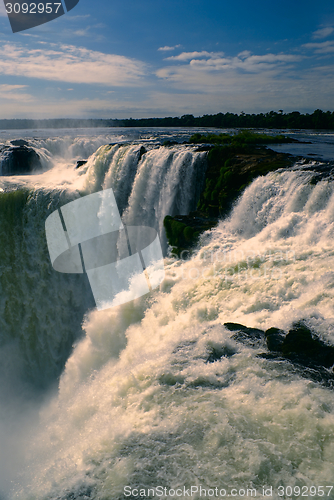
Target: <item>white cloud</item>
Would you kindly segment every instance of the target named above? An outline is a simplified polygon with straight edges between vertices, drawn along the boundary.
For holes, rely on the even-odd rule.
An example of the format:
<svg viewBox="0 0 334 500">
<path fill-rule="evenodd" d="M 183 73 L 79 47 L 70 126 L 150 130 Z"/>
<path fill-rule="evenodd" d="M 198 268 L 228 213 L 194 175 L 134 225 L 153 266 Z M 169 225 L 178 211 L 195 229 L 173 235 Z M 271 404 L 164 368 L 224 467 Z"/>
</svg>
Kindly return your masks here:
<svg viewBox="0 0 334 500">
<path fill-rule="evenodd" d="M 329 77 L 324 67 L 319 86 L 319 75 L 311 71 L 303 77 L 302 81 L 288 78 L 276 79 L 275 75 L 267 74 L 263 75 L 251 74 L 240 76 L 229 74 L 224 81 L 207 79 L 203 73 L 202 85 L 198 85 L 198 90 L 183 91 L 164 90 L 154 90 L 139 98 L 137 93 L 132 99 L 120 99 L 116 93 L 115 98 L 75 99 L 36 97 L 29 101 L 14 102 L 2 97 L 0 88 L 0 108 L 2 117 L 34 118 L 67 117 L 86 117 L 122 118 L 131 116 L 135 118 L 154 116 L 179 116 L 186 113 L 198 115 L 211 114 L 228 111 L 238 113 L 268 112 L 269 109 L 291 111 L 296 110 L 310 112 L 317 108 L 328 109 L 328 103 L 333 101 L 334 90 L 332 85 L 333 71 Z"/>
<path fill-rule="evenodd" d="M 94 99 L 91 100 L 87 99 L 51 99 L 32 97 L 23 100 L 15 104 L 6 97 L 6 95 L 2 95 L 0 87 L 0 95 L 1 117 L 26 118 L 30 118 L 71 117 L 95 117 L 106 110 L 112 108 L 110 101 L 106 100 Z"/>
<path fill-rule="evenodd" d="M 40 38 L 40 35 L 33 34 L 29 33 L 19 33 L 20 36 L 22 36 L 36 38 Z"/>
<path fill-rule="evenodd" d="M 73 35 L 78 36 L 87 36 L 89 31 L 90 27 L 85 27 L 87 28 L 77 30 L 73 32 Z"/>
<path fill-rule="evenodd" d="M 178 45 L 172 46 L 165 46 L 158 48 L 158 51 L 171 51 L 176 49 L 177 48 L 181 47 L 181 46 L 179 43 Z"/>
<path fill-rule="evenodd" d="M 68 13 L 66 17 L 66 20 L 70 21 L 75 20 L 80 20 L 90 18 L 91 16 L 90 14 L 80 15 L 72 15 Z"/>
<path fill-rule="evenodd" d="M 13 85 L 4 84 L 0 85 L 0 100 L 5 100 L 6 102 L 11 101 L 18 102 L 22 102 L 24 103 L 29 102 L 33 100 L 33 97 L 29 94 L 21 92 L 20 93 L 21 90 L 26 88 L 28 86 L 24 85 Z"/>
<path fill-rule="evenodd" d="M 13 43 L 9 43 L 0 48 L 0 74 L 34 78 L 45 80 L 58 81 L 74 83 L 99 84 L 107 86 L 140 86 L 145 70 L 145 65 L 140 61 L 117 55 L 103 53 L 69 45 L 62 45 L 50 44 L 48 49 L 44 44 L 42 48 L 32 49 Z"/>
<path fill-rule="evenodd" d="M 161 68 L 156 73 L 158 77 L 174 83 L 185 83 L 192 85 L 197 82 L 203 85 L 206 78 L 210 77 L 211 81 L 215 80 L 217 85 L 221 84 L 227 73 L 251 73 L 262 74 L 265 72 L 269 72 L 278 74 L 290 67 L 291 64 L 302 60 L 303 56 L 282 53 L 278 54 L 253 55 L 248 51 L 244 51 L 240 53 L 235 57 L 223 57 L 223 52 L 211 52 L 203 51 L 199 52 L 184 52 L 176 56 L 172 56 L 165 59 L 166 61 L 182 62 L 183 64 Z M 215 78 L 211 73 L 216 73 Z"/>
<path fill-rule="evenodd" d="M 301 46 L 308 49 L 314 49 L 314 52 L 318 54 L 325 54 L 334 52 L 334 41 L 325 41 L 327 42 L 312 43 L 308 43 Z"/>
<path fill-rule="evenodd" d="M 28 86 L 24 85 L 18 85 L 2 84 L 0 87 L 2 91 L 10 91 L 25 88 Z"/>
<path fill-rule="evenodd" d="M 165 60 L 184 61 L 191 60 L 197 58 L 210 58 L 218 55 L 222 56 L 224 54 L 221 52 L 209 52 L 205 51 L 197 52 L 199 51 L 195 51 L 193 52 L 184 52 L 176 56 L 171 56 L 167 58 L 165 58 Z"/>
<path fill-rule="evenodd" d="M 313 31 L 312 37 L 315 39 L 319 39 L 328 37 L 330 35 L 334 32 L 334 27 L 325 27 L 320 29 L 319 29 L 314 32 Z"/>
<path fill-rule="evenodd" d="M 314 58 L 303 56 L 296 53 L 277 53 L 253 54 L 247 50 L 239 52 L 235 57 L 225 56 L 223 52 L 196 51 L 179 53 L 164 60 L 155 74 L 159 80 L 152 79 L 148 68 L 141 61 L 70 46 L 41 42 L 32 46 L 10 43 L 0 49 L 0 74 L 19 76 L 18 83 L 29 83 L 28 78 L 38 78 L 44 81 L 57 81 L 55 85 L 44 84 L 45 92 L 19 85 L 0 85 L 0 108 L 2 117 L 107 117 L 174 116 L 189 113 L 199 115 L 208 113 L 227 112 L 265 112 L 271 109 L 310 111 L 316 108 L 326 109 L 334 97 L 333 77 L 334 67 L 328 58 L 326 65 L 314 67 Z M 334 42 L 310 43 L 312 50 L 330 50 Z M 95 84 L 94 88 L 83 84 L 80 89 L 80 97 L 72 90 L 74 83 Z M 59 90 L 68 89 L 60 93 L 55 90 L 59 84 Z M 60 82 L 66 83 L 61 88 Z M 300 60 L 305 64 L 299 65 Z"/>
<path fill-rule="evenodd" d="M 185 109 L 187 103 L 193 103 L 192 113 L 207 113 L 221 111 L 244 112 L 258 112 L 270 109 L 304 109 L 316 102 L 307 92 L 307 84 L 300 82 L 300 67 L 294 69 L 295 65 L 304 59 L 303 55 L 280 53 L 276 54 L 272 53 L 260 55 L 254 54 L 248 51 L 243 51 L 234 57 L 222 56 L 222 52 L 201 52 L 181 53 L 177 58 L 168 58 L 171 64 L 160 68 L 156 74 L 162 81 L 166 88 L 175 89 L 171 101 L 176 104 L 176 95 L 178 95 L 178 102 L 182 113 L 189 111 L 190 105 Z"/>
<path fill-rule="evenodd" d="M 326 110 L 334 98 L 334 89 L 332 84 L 334 68 L 324 68 L 320 73 L 309 70 L 301 76 L 300 72 L 278 75 L 274 72 L 239 74 L 235 71 L 228 72 L 223 75 L 219 73 L 191 72 L 182 67 L 182 73 L 175 75 L 171 83 L 175 89 L 175 93 L 163 93 L 156 99 L 151 98 L 150 105 L 166 111 L 161 113 L 169 116 L 173 114 L 178 115 L 188 113 L 199 115 L 221 112 L 230 112 L 239 113 L 243 111 L 247 113 L 256 113 L 282 109 L 289 111 L 296 110 L 310 112 L 317 108 Z"/>
<path fill-rule="evenodd" d="M 245 51 L 240 52 L 238 55 L 239 58 L 244 59 L 249 58 L 247 57 L 251 56 L 251 52 L 247 50 L 243 50 Z"/>
<path fill-rule="evenodd" d="M 333 102 L 334 94 L 333 81 L 334 69 L 331 65 L 303 72 L 302 77 L 299 71 L 278 76 L 273 70 L 262 73 L 240 73 L 233 71 L 222 74 L 218 72 L 192 72 L 182 66 L 183 76 L 177 81 L 172 81 L 165 87 L 161 82 L 158 88 L 140 92 L 136 89 L 134 95 L 121 96 L 118 91 L 109 94 L 102 88 L 98 97 L 93 98 L 89 89 L 86 99 L 69 98 L 70 92 L 59 97 L 44 94 L 17 101 L 8 100 L 8 92 L 19 94 L 24 92 L 24 86 L 3 88 L 3 96 L 0 89 L 0 107 L 2 117 L 40 118 L 57 117 L 91 117 L 112 118 L 162 116 L 179 116 L 187 113 L 199 115 L 221 112 L 267 112 L 269 109 L 291 111 L 295 110 L 311 112 L 316 108 L 327 109 L 328 103 Z"/>
</svg>

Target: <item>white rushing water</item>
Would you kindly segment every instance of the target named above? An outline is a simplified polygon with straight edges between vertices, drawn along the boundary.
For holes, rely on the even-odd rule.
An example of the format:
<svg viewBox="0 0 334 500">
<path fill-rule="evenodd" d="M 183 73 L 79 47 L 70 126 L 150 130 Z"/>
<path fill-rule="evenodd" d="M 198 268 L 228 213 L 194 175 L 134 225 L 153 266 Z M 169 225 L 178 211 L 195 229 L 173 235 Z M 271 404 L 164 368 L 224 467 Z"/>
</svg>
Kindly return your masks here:
<svg viewBox="0 0 334 500">
<path fill-rule="evenodd" d="M 256 179 L 237 201 L 229 218 L 202 236 L 198 250 L 187 262 L 165 257 L 166 278 L 158 290 L 135 301 L 104 311 L 89 310 L 84 319 L 83 335 L 68 358 L 56 392 L 52 392 L 36 414 L 25 398 L 18 398 L 3 415 L 4 426 L 0 428 L 4 444 L 0 477 L 7 499 L 126 499 L 128 488 L 225 488 L 228 495 L 233 487 L 238 490 L 254 488 L 261 499 L 262 488 L 273 487 L 272 498 L 280 498 L 278 486 L 301 488 L 334 485 L 334 391 L 304 377 L 287 362 L 270 360 L 257 356 L 267 350 L 261 343 L 254 347 L 234 341 L 223 322 L 236 322 L 263 329 L 276 327 L 288 330 L 293 322 L 304 318 L 325 342 L 334 343 L 333 293 L 334 285 L 334 183 L 325 179 L 315 184 L 310 181 L 314 173 L 300 164 L 294 170 L 274 172 Z M 2 352 L 25 358 L 28 368 L 43 359 L 45 364 L 34 373 L 45 373 L 45 366 L 56 368 L 60 353 L 69 352 L 66 342 L 79 338 L 78 319 L 90 306 L 87 287 L 74 276 L 65 278 L 48 267 L 42 224 L 54 207 L 82 194 L 112 187 L 125 221 L 160 226 L 165 214 L 186 213 L 195 207 L 194 196 L 199 196 L 205 154 L 184 146 L 148 148 L 144 154 L 139 143 L 125 146 L 102 146 L 79 171 L 64 166 L 57 179 L 53 170 L 33 177 L 36 187 L 27 196 L 18 191 L 22 208 L 8 209 L 11 227 L 0 221 L 2 236 L 12 229 L 11 253 L 22 256 L 15 263 L 7 261 L 3 276 L 13 284 L 10 297 L 22 312 L 15 319 L 6 295 L 0 300 L 4 319 L 2 328 L 15 343 L 5 343 Z M 3 190 L 16 183 L 28 187 L 28 179 L 2 180 Z M 225 354 L 213 363 L 206 362 L 213 349 Z M 0 206 L 6 209 L 14 192 L 0 194 L 7 201 Z M 12 427 L 7 423 L 16 411 Z M 23 214 L 26 226 L 20 229 Z M 143 498 L 154 498 L 152 491 Z M 178 498 L 189 498 L 185 492 Z M 21 432 L 11 435 L 19 427 Z"/>
</svg>

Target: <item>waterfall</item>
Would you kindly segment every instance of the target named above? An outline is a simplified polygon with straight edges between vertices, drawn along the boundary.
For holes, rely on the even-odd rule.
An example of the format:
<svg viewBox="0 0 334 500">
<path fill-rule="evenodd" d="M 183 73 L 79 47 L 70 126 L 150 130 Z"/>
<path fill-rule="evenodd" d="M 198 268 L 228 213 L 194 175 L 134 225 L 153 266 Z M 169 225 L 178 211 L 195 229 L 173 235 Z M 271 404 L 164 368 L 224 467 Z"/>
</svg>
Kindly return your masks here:
<svg viewBox="0 0 334 500">
<path fill-rule="evenodd" d="M 112 187 L 120 213 L 127 224 L 138 224 L 156 227 L 161 234 L 166 252 L 167 246 L 163 231 L 163 219 L 167 214 L 185 213 L 196 207 L 205 174 L 206 162 L 205 153 L 196 153 L 193 148 L 177 147 L 171 148 L 155 147 L 147 151 L 140 145 L 116 145 L 102 145 L 89 159 L 83 170 L 77 170 L 71 185 L 45 188 L 28 186 L 22 187 L 16 178 L 4 178 L 4 182 L 16 182 L 15 191 L 12 186 L 5 192 L 0 192 L 0 234 L 2 242 L 0 250 L 0 325 L 3 344 L 14 343 L 19 353 L 18 369 L 35 384 L 45 387 L 59 376 L 74 343 L 82 334 L 81 325 L 85 312 L 94 307 L 94 302 L 86 276 L 57 273 L 52 269 L 46 244 L 44 223 L 48 215 L 59 207 L 80 196 Z M 56 162 L 54 168 L 40 177 L 49 185 L 55 179 L 58 166 Z M 73 175 L 73 163 L 65 170 Z M 28 176 L 32 180 L 36 176 Z"/>
<path fill-rule="evenodd" d="M 315 484 L 333 484 L 332 439 L 334 424 L 334 392 L 301 376 L 287 360 L 274 361 L 261 356 L 266 346 L 239 343 L 223 325 L 231 321 L 262 329 L 276 327 L 288 330 L 293 322 L 304 318 L 324 341 L 334 344 L 333 300 L 334 280 L 334 184 L 330 177 L 314 182 L 318 166 L 306 169 L 300 163 L 290 170 L 281 170 L 256 178 L 236 201 L 230 215 L 215 228 L 203 234 L 192 258 L 184 262 L 165 254 L 165 278 L 159 289 L 134 301 L 101 312 L 94 309 L 85 276 L 64 275 L 51 269 L 45 241 L 44 221 L 52 211 L 78 197 L 112 187 L 125 224 L 151 225 L 161 231 L 164 216 L 193 211 L 202 188 L 206 165 L 206 154 L 186 145 L 165 147 L 145 143 L 102 145 L 88 159 L 87 165 L 75 170 L 72 163 L 31 178 L 31 185 L 25 179 L 1 179 L 0 206 L 0 236 L 4 243 L 0 250 L 1 324 L 1 395 L 5 401 L 12 389 L 5 382 L 20 367 L 21 376 L 45 387 L 59 377 L 57 388 L 34 411 L 22 402 L 0 411 L 0 435 L 5 442 L 0 476 L 2 487 L 11 500 L 119 499 L 134 498 L 127 490 L 142 488 L 147 498 L 154 498 L 153 488 L 179 489 L 184 487 L 223 488 L 256 488 L 259 497 L 263 488 L 274 487 L 277 494 L 278 485 L 309 488 Z M 222 358 L 209 362 L 212 352 L 222 352 Z M 5 429 L 10 429 L 11 439 L 7 442 Z M 5 363 L 10 354 L 13 364 Z"/>
<path fill-rule="evenodd" d="M 201 193 L 204 181 L 206 169 L 206 152 L 196 152 L 194 147 L 177 146 L 171 147 L 154 147 L 146 150 L 143 145 L 124 145 L 102 146 L 89 161 L 86 177 L 85 192 L 92 192 L 102 189 L 113 188 L 120 212 L 124 215 L 124 221 L 128 224 L 146 224 L 156 228 L 163 234 L 163 220 L 166 215 L 186 214 L 195 209 Z"/>
<path fill-rule="evenodd" d="M 257 356 L 260 350 L 236 343 L 222 324 L 227 320 L 262 328 L 277 326 L 285 329 L 295 320 L 307 316 L 321 336 L 334 342 L 334 326 L 328 318 L 333 317 L 333 220 L 334 194 L 332 182 L 322 181 L 314 186 L 309 172 L 294 171 L 268 174 L 255 180 L 238 200 L 230 217 L 202 238 L 201 246 L 192 259 L 183 263 L 166 258 L 166 280 L 152 298 L 145 298 L 102 312 L 91 311 L 84 324 L 85 336 L 68 360 L 60 381 L 58 396 L 43 411 L 39 430 L 26 449 L 31 471 L 22 479 L 22 491 L 16 498 L 26 498 L 27 490 L 36 498 L 126 498 L 124 488 L 152 488 L 160 485 L 175 488 L 200 484 L 207 488 L 232 485 L 241 488 L 249 483 L 259 491 L 272 484 L 311 485 L 315 473 L 320 475 L 320 481 L 328 480 L 330 457 L 329 448 L 314 433 L 314 426 L 330 442 L 332 432 L 334 401 L 332 393 L 299 377 L 283 363 L 274 365 Z M 224 349 L 228 354 L 219 361 L 207 364 L 208 353 L 214 348 Z M 143 182 L 144 192 L 150 192 L 149 186 Z M 147 160 L 143 160 L 142 167 L 144 174 Z"/>
</svg>

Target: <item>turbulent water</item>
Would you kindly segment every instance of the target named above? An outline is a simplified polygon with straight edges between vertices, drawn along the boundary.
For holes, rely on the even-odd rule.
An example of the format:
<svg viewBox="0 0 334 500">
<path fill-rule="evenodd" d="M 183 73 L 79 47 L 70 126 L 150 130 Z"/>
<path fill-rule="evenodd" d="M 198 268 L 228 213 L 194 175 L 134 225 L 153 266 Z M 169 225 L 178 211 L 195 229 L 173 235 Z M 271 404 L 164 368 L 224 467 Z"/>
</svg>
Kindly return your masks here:
<svg viewBox="0 0 334 500">
<path fill-rule="evenodd" d="M 202 235 L 197 251 L 189 261 L 177 260 L 169 255 L 162 224 L 165 214 L 185 214 L 195 208 L 205 178 L 206 154 L 186 145 L 161 146 L 151 137 L 110 145 L 105 137 L 31 139 L 49 162 L 44 171 L 30 176 L 1 178 L 0 201 L 0 307 L 1 311 L 0 388 L 0 498 L 22 500 L 160 498 L 188 498 L 193 486 L 192 498 L 201 499 L 200 485 L 211 498 L 215 487 L 238 499 L 246 496 L 247 489 L 253 488 L 262 499 L 264 489 L 273 488 L 271 498 L 288 498 L 292 486 L 295 498 L 323 496 L 310 487 L 324 486 L 325 498 L 334 498 L 329 486 L 334 484 L 334 391 L 304 377 L 286 361 L 276 361 L 257 356 L 266 351 L 265 345 L 254 346 L 237 343 L 223 324 L 230 321 L 264 329 L 274 326 L 287 330 L 293 322 L 303 318 L 324 341 L 334 344 L 334 184 L 329 175 L 317 175 L 330 165 L 317 159 L 311 164 L 298 159 L 294 167 L 257 178 L 238 199 L 230 215 L 213 230 Z M 80 196 L 113 187 L 117 203 L 125 223 L 151 225 L 160 231 L 165 253 L 165 278 L 159 289 L 132 302 L 97 312 L 85 276 L 59 274 L 51 268 L 45 240 L 44 220 L 56 208 Z M 224 353 L 220 360 L 208 364 L 207 359 L 214 350 Z M 75 160 L 88 157 L 87 165 L 75 170 Z"/>
</svg>

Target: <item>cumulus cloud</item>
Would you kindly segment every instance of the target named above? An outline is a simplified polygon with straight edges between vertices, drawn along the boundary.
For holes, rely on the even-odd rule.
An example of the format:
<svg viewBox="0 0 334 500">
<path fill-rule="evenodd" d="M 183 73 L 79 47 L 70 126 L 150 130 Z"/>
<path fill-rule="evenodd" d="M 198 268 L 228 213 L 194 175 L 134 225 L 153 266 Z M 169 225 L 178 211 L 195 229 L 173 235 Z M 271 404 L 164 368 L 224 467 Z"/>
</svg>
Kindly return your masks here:
<svg viewBox="0 0 334 500">
<path fill-rule="evenodd" d="M 312 37 L 315 39 L 319 39 L 328 37 L 330 35 L 334 32 L 334 27 L 325 27 L 320 29 L 319 29 L 314 32 L 313 31 Z"/>
<path fill-rule="evenodd" d="M 24 92 L 21 92 L 22 89 L 26 89 L 28 87 L 25 85 L 13 85 L 3 84 L 1 85 L 0 86 L 0 100 L 20 102 L 28 102 L 33 100 L 33 97 L 31 95 Z"/>
<path fill-rule="evenodd" d="M 8 43 L 0 48 L 0 74 L 34 78 L 38 78 L 44 80 L 91 84 L 101 84 L 107 86 L 139 86 L 143 77 L 146 66 L 140 61 L 119 55 L 107 54 L 70 45 L 42 44 L 41 48 L 33 49 L 13 43 Z"/>
<path fill-rule="evenodd" d="M 334 41 L 325 41 L 327 42 L 312 43 L 308 43 L 303 45 L 302 47 L 309 49 L 313 49 L 315 53 L 320 54 L 334 53 Z"/>
<path fill-rule="evenodd" d="M 158 48 L 158 51 L 171 51 L 176 49 L 177 48 L 181 47 L 181 46 L 179 43 L 178 45 L 172 46 L 165 46 Z"/>
<path fill-rule="evenodd" d="M 223 52 L 211 52 L 203 51 L 197 52 L 199 51 L 196 51 L 192 52 L 184 52 L 176 56 L 171 56 L 167 58 L 165 58 L 165 60 L 184 61 L 201 58 L 208 58 L 215 57 L 218 55 L 223 56 Z"/>
<path fill-rule="evenodd" d="M 1 115 L 6 116 L 28 116 L 43 117 L 58 116 L 107 117 L 180 115 L 186 113 L 199 114 L 214 113 L 218 110 L 240 112 L 268 111 L 268 108 L 290 110 L 297 109 L 310 111 L 314 108 L 325 108 L 334 99 L 333 79 L 334 69 L 329 58 L 314 57 L 312 51 L 333 52 L 334 41 L 315 42 L 305 47 L 312 52 L 303 55 L 299 52 L 254 54 L 247 50 L 241 51 L 235 56 L 227 56 L 223 52 L 195 51 L 185 52 L 180 49 L 171 55 L 162 46 L 163 62 L 153 74 L 143 62 L 125 57 L 93 51 L 68 45 L 52 44 L 45 42 L 23 45 L 13 42 L 0 49 L 0 74 L 18 76 L 17 82 L 29 85 L 0 85 Z M 80 98 L 71 91 L 75 84 L 81 83 Z M 31 86 L 29 78 L 42 79 L 40 87 Z M 315 59 L 321 59 L 321 65 L 325 61 L 327 66 L 314 65 Z M 45 85 L 45 81 L 56 81 L 55 85 Z M 47 87 L 44 93 L 37 89 Z M 9 83 L 17 83 L 12 77 Z M 65 82 L 62 88 L 58 82 Z M 128 90 L 132 86 L 136 91 Z M 176 46 L 167 49 L 175 50 Z"/>
<path fill-rule="evenodd" d="M 247 50 L 243 50 L 245 51 L 240 52 L 238 55 L 239 58 L 244 59 L 249 58 L 247 57 L 251 56 L 251 52 Z"/>
<path fill-rule="evenodd" d="M 172 56 L 164 59 L 168 61 L 179 62 L 184 63 L 178 65 L 163 67 L 156 72 L 157 76 L 174 82 L 179 81 L 202 81 L 200 73 L 208 74 L 213 72 L 221 74 L 217 78 L 221 80 L 222 76 L 229 72 L 248 73 L 254 73 L 261 74 L 265 72 L 278 72 L 283 70 L 293 63 L 301 61 L 303 57 L 299 55 L 286 54 L 282 53 L 278 54 L 253 55 L 248 51 L 244 51 L 240 53 L 235 57 L 224 57 L 223 52 L 209 52 L 205 51 L 195 52 L 184 52 L 176 56 Z"/>
</svg>

